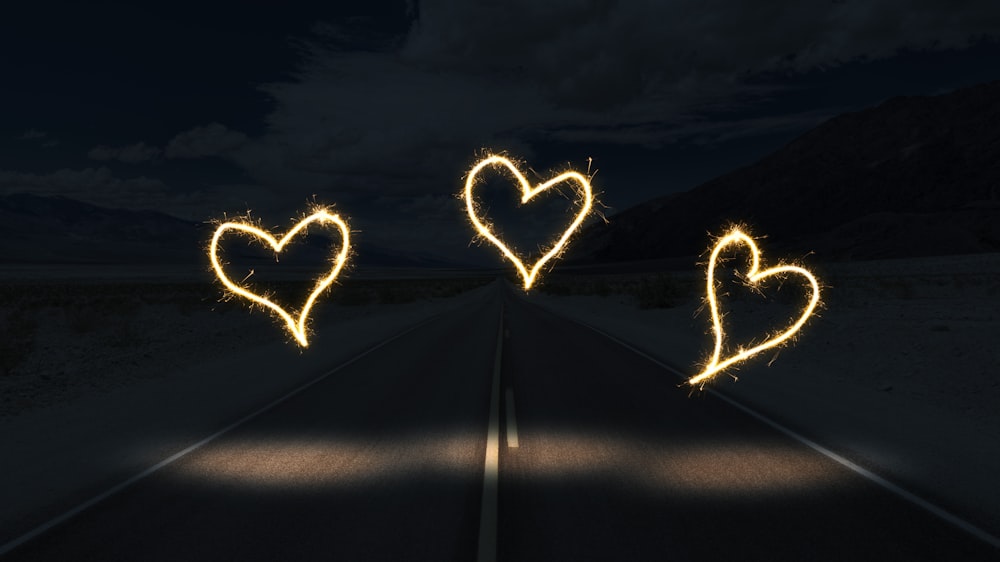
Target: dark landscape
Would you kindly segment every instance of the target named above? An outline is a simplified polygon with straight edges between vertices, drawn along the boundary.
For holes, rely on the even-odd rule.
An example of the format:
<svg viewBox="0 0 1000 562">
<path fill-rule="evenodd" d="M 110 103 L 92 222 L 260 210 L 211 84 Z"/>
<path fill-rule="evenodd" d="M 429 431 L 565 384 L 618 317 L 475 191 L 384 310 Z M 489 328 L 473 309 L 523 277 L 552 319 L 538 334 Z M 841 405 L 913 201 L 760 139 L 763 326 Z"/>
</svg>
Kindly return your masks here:
<svg viewBox="0 0 1000 562">
<path fill-rule="evenodd" d="M 594 223 L 575 244 L 570 258 L 580 262 L 611 262 L 699 255 L 707 246 L 705 232 L 720 235 L 732 224 L 747 224 L 755 232 L 768 237 L 783 253 L 812 252 L 828 261 L 898 258 L 1000 252 L 1000 109 L 1000 82 L 992 82 L 937 96 L 893 97 L 877 106 L 830 119 L 757 162 L 721 176 L 689 191 L 660 197 L 612 216 L 610 225 Z"/>
<path fill-rule="evenodd" d="M 1000 375 L 1000 4 L 978 0 L 906 6 L 890 1 L 769 4 L 589 1 L 492 3 L 427 0 L 365 2 L 141 6 L 126 3 L 31 5 L 0 23 L 5 81 L 0 145 L 0 560 L 562 560 L 779 561 L 996 560 L 1000 555 Z M 707 285 L 710 249 L 735 226 L 755 237 L 763 265 L 799 265 L 818 278 L 820 305 L 791 339 L 692 385 L 690 378 L 713 362 L 712 294 L 718 302 L 722 358 L 772 340 L 799 318 L 811 292 L 800 269 L 753 282 L 747 245 L 726 250 Z M 581 184 L 558 184 L 524 202 L 513 176 L 489 167 L 478 177 L 469 171 L 489 154 L 504 155 L 536 186 L 567 170 L 582 173 L 594 192 L 591 212 L 532 284 L 475 224 L 480 220 L 528 269 L 554 246 L 587 202 Z M 247 232 L 219 234 L 219 276 L 209 255 L 221 224 L 237 220 L 278 238 L 319 208 L 344 220 L 350 241 L 343 270 L 323 289 L 345 243 L 336 227 L 314 223 L 278 251 Z"/>
</svg>

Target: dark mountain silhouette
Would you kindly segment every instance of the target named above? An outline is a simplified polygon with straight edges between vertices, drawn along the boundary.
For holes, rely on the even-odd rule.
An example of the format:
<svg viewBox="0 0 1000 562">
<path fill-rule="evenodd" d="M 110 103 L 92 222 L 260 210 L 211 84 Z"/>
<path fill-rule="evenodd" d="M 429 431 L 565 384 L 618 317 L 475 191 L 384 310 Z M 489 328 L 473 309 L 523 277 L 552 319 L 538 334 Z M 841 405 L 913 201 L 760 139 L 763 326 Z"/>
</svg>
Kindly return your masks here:
<svg viewBox="0 0 1000 562">
<path fill-rule="evenodd" d="M 441 269 L 476 269 L 469 265 L 422 253 L 418 254 L 401 252 L 367 243 L 356 234 L 352 238 L 352 246 L 350 262 L 352 268 L 363 267 L 418 268 Z M 329 234 L 323 228 L 309 232 L 308 236 L 292 241 L 280 257 L 280 263 L 306 267 L 323 263 L 329 260 L 331 251 L 339 251 L 340 239 L 336 234 Z M 226 261 L 251 261 L 274 262 L 274 254 L 267 246 L 253 242 L 244 236 L 243 243 L 234 241 L 224 244 Z"/>
<path fill-rule="evenodd" d="M 51 197 L 22 193 L 0 197 L 0 263 L 173 263 L 193 261 L 201 255 L 204 225 L 179 219 L 160 212 L 149 210 L 138 211 L 106 208 L 63 197 Z"/>
<path fill-rule="evenodd" d="M 688 192 L 669 195 L 632 208 L 612 217 L 609 225 L 594 224 L 582 233 L 568 259 L 579 262 L 621 261 L 699 255 L 711 244 L 709 234 L 718 235 L 731 223 L 746 223 L 756 235 L 766 235 L 768 247 L 786 250 L 814 251 L 825 259 L 862 259 L 1000 251 L 1000 80 L 938 96 L 892 98 L 877 107 L 835 117 L 799 137 L 780 150 L 754 164 L 716 178 Z"/>
<path fill-rule="evenodd" d="M 216 225 L 183 220 L 158 211 L 111 209 L 68 198 L 19 193 L 0 197 L 0 264 L 190 264 L 203 270 L 206 263 L 205 248 L 211 237 Z M 455 268 L 463 265 L 428 255 L 409 255 L 356 240 L 351 262 L 353 267 Z M 328 260 L 331 244 L 339 244 L 319 231 L 302 239 L 288 260 L 297 265 L 310 265 Z M 233 242 L 225 245 L 226 260 L 261 259 L 273 260 L 273 255 L 257 244 Z"/>
</svg>

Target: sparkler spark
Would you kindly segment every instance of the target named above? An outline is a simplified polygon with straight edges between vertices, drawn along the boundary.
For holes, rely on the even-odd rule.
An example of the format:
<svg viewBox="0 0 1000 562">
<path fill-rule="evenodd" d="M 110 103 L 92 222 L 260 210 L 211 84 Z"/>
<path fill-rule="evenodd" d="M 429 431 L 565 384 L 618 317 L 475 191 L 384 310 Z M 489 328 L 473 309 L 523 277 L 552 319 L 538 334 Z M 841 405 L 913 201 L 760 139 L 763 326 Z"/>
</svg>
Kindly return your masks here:
<svg viewBox="0 0 1000 562">
<path fill-rule="evenodd" d="M 815 276 L 806 269 L 796 265 L 780 264 L 760 272 L 760 252 L 753 239 L 738 228 L 734 228 L 719 240 L 712 251 L 707 271 L 706 293 L 712 317 L 715 342 L 713 354 L 703 371 L 687 381 L 689 385 L 702 385 L 716 374 L 738 362 L 743 361 L 756 354 L 787 342 L 805 323 L 820 302 L 820 286 Z M 718 286 L 715 280 L 715 269 L 719 256 L 727 246 L 743 244 L 749 247 L 751 255 L 750 267 L 746 277 L 746 283 L 757 290 L 761 281 L 770 277 L 789 274 L 799 275 L 805 278 L 811 287 L 810 299 L 799 318 L 787 330 L 776 334 L 762 343 L 747 349 L 739 348 L 737 354 L 720 361 L 724 336 L 724 332 L 716 294 Z"/>
<path fill-rule="evenodd" d="M 223 223 L 216 229 L 209 248 L 209 255 L 215 273 L 228 291 L 271 310 L 283 319 L 286 326 L 302 347 L 308 347 L 308 342 L 305 325 L 309 314 L 318 297 L 334 282 L 347 261 L 350 248 L 349 229 L 345 221 L 324 208 L 320 208 L 300 221 L 279 240 L 267 232 L 247 222 L 231 221 Z M 218 255 L 219 241 L 227 231 L 237 231 L 266 241 L 277 255 L 289 241 L 312 223 L 327 225 L 334 225 L 339 229 L 342 239 L 341 249 L 333 259 L 333 267 L 326 275 L 319 278 L 296 319 L 281 307 L 268 299 L 254 293 L 232 281 L 226 274 Z"/>
<path fill-rule="evenodd" d="M 500 249 L 503 255 L 513 263 L 524 281 L 524 291 L 530 290 L 539 272 L 544 265 L 563 251 L 571 235 L 583 222 L 591 209 L 594 198 L 589 178 L 575 171 L 569 171 L 559 175 L 533 188 L 525 177 L 512 162 L 503 156 L 491 154 L 477 163 L 468 173 L 465 184 L 464 195 L 469 218 L 480 235 Z M 555 244 L 528 269 L 520 258 L 502 241 L 492 232 L 489 225 L 480 220 L 472 193 L 477 175 L 485 168 L 492 166 L 505 167 L 517 180 L 521 188 L 521 204 L 527 203 L 536 195 L 560 183 L 567 181 L 574 181 L 579 185 L 583 202 L 573 221 Z"/>
</svg>

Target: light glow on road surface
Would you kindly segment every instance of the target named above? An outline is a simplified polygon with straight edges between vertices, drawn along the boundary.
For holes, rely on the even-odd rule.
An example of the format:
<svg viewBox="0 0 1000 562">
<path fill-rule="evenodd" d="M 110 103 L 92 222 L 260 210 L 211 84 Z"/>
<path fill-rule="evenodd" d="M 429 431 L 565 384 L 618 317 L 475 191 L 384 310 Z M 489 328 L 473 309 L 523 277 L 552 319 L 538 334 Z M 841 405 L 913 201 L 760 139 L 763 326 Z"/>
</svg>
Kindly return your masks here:
<svg viewBox="0 0 1000 562">
<path fill-rule="evenodd" d="M 723 370 L 754 355 L 787 342 L 805 323 L 813 313 L 820 301 L 820 286 L 816 277 L 807 269 L 794 265 L 782 264 L 760 271 L 760 252 L 754 240 L 738 227 L 734 227 L 731 231 L 718 240 L 711 254 L 707 269 L 706 294 L 712 318 L 712 327 L 715 339 L 713 354 L 701 372 L 687 381 L 689 385 L 702 385 Z M 722 347 L 725 336 L 722 317 L 719 312 L 717 293 L 719 286 L 715 279 L 715 269 L 721 253 L 730 245 L 746 245 L 750 251 L 750 266 L 744 278 L 748 286 L 758 290 L 762 281 L 775 276 L 798 275 L 806 279 L 811 287 L 811 294 L 808 302 L 796 322 L 784 331 L 773 334 L 762 343 L 748 348 L 740 346 L 734 355 L 721 359 Z"/>
<path fill-rule="evenodd" d="M 283 490 L 359 486 L 401 480 L 417 474 L 458 475 L 464 467 L 478 465 L 482 462 L 475 445 L 482 437 L 471 433 L 457 433 L 452 435 L 412 436 L 408 439 L 391 440 L 288 437 L 284 439 L 252 439 L 230 440 L 202 450 L 179 465 L 182 474 L 205 482 L 242 487 Z"/>
<path fill-rule="evenodd" d="M 490 154 L 474 165 L 467 175 L 464 190 L 464 197 L 469 218 L 479 235 L 500 249 L 503 255 L 514 264 L 522 278 L 525 291 L 529 290 L 535 282 L 539 272 L 545 264 L 563 252 L 569 239 L 584 221 L 591 210 L 594 197 L 589 177 L 575 171 L 565 172 L 537 186 L 533 187 L 515 165 L 506 157 L 494 154 Z M 478 174 L 486 167 L 497 167 L 506 168 L 517 181 L 521 189 L 521 203 L 525 204 L 538 194 L 554 186 L 564 182 L 575 183 L 581 196 L 580 208 L 571 224 L 563 233 L 556 243 L 529 268 L 524 263 L 492 230 L 491 225 L 479 217 L 479 211 L 473 197 L 473 192 Z"/>
<path fill-rule="evenodd" d="M 256 304 L 275 313 L 284 321 L 285 325 L 302 347 L 308 347 L 306 324 L 310 312 L 318 297 L 333 284 L 347 261 L 350 249 L 349 229 L 346 223 L 339 215 L 331 214 L 327 208 L 316 208 L 312 214 L 303 218 L 279 240 L 249 221 L 228 221 L 219 225 L 215 232 L 209 247 L 209 256 L 216 275 L 230 294 L 247 299 Z M 277 255 L 290 240 L 314 223 L 326 226 L 336 226 L 339 230 L 342 240 L 340 249 L 331 261 L 331 269 L 316 281 L 313 290 L 296 318 L 265 295 L 261 296 L 232 281 L 224 271 L 224 265 L 219 258 L 219 243 L 224 234 L 233 230 L 267 242 Z"/>
<path fill-rule="evenodd" d="M 642 493 L 682 493 L 702 497 L 753 497 L 826 487 L 842 481 L 849 474 L 832 465 L 829 460 L 797 445 L 772 443 L 758 445 L 729 441 L 668 445 L 642 439 L 612 439 L 603 435 L 549 430 L 533 432 L 530 438 L 521 437 L 518 472 L 535 481 L 561 483 L 611 477 L 628 490 L 637 484 Z M 397 486 L 402 481 L 420 481 L 455 478 L 459 482 L 482 470 L 482 434 L 467 432 L 415 434 L 386 439 L 299 437 L 255 439 L 232 439 L 203 449 L 177 465 L 179 476 L 190 482 L 274 491 L 338 489 L 355 490 L 359 487 Z"/>
</svg>

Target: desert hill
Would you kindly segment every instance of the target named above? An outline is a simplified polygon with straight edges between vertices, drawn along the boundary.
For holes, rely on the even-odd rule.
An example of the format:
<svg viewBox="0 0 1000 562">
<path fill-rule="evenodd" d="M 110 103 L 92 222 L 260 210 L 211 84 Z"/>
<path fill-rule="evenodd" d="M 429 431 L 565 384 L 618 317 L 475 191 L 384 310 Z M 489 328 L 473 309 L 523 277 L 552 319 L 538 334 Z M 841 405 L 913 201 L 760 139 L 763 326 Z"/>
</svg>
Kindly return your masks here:
<svg viewBox="0 0 1000 562">
<path fill-rule="evenodd" d="M 870 109 L 834 117 L 754 164 L 716 178 L 689 191 L 652 200 L 611 217 L 610 224 L 594 224 L 583 233 L 568 258 L 574 261 L 608 262 L 697 255 L 709 245 L 708 233 L 719 234 L 729 222 L 747 223 L 756 234 L 768 236 L 768 245 L 788 250 L 817 252 L 827 259 L 867 259 L 1000 251 L 1000 80 L 938 96 L 896 97 Z"/>
</svg>

